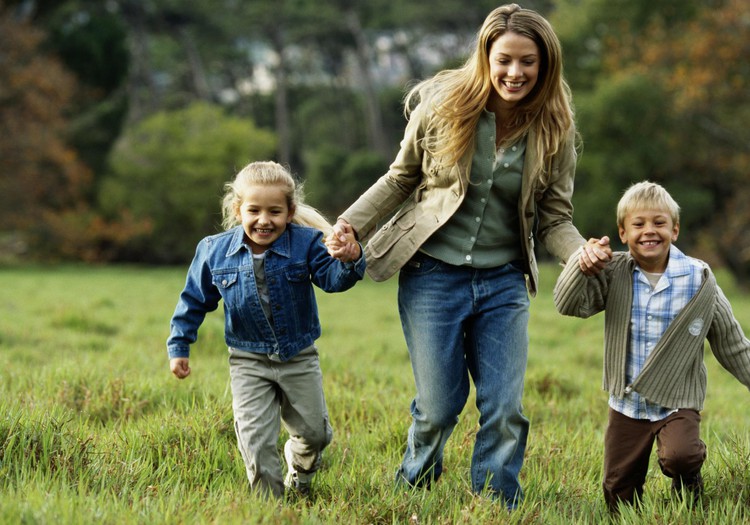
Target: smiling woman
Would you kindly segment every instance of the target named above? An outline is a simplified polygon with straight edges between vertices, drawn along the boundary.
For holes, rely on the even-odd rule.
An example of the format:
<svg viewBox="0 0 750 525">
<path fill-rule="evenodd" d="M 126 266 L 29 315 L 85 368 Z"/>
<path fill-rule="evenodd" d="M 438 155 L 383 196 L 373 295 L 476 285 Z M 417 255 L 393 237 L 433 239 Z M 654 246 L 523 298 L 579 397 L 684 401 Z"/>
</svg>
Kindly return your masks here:
<svg viewBox="0 0 750 525">
<path fill-rule="evenodd" d="M 550 24 L 536 12 L 511 3 L 491 11 L 477 34 L 475 50 L 461 68 L 443 71 L 413 87 L 405 99 L 405 112 L 409 120 L 400 151 L 388 171 L 338 219 L 334 234 L 369 236 L 380 221 L 396 211 L 365 247 L 369 274 L 379 282 L 399 272 L 399 310 L 418 392 L 411 404 L 412 424 L 396 482 L 409 487 L 428 487 L 442 476 L 443 451 L 470 393 L 470 378 L 474 380 L 480 417 L 471 467 L 471 488 L 515 509 L 524 497 L 519 481 L 529 426 L 521 406 L 528 345 L 529 293 L 537 293 L 538 271 L 534 253 L 536 238 L 553 254 L 564 261 L 586 242 L 573 225 L 571 200 L 576 161 L 576 135 L 569 88 L 562 76 L 561 46 Z M 581 264 L 595 272 L 612 252 L 604 247 Z"/>
<path fill-rule="evenodd" d="M 539 74 L 540 64 L 539 48 L 533 40 L 517 33 L 507 32 L 494 41 L 489 52 L 490 78 L 493 88 L 487 105 L 488 109 L 500 117 L 496 121 L 496 143 L 499 148 L 505 137 L 512 130 L 504 123 L 508 121 L 516 104 L 530 94 L 536 85 Z"/>
</svg>

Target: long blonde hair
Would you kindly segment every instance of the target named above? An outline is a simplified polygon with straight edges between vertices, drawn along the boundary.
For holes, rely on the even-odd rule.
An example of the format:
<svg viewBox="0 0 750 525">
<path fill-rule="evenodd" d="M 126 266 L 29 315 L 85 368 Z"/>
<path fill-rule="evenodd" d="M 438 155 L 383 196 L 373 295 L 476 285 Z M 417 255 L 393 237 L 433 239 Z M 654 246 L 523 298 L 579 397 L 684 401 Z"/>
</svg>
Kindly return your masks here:
<svg viewBox="0 0 750 525">
<path fill-rule="evenodd" d="M 416 107 L 421 106 L 422 111 L 431 112 L 430 126 L 434 126 L 435 130 L 430 143 L 424 143 L 426 151 L 450 164 L 457 163 L 472 146 L 477 123 L 488 102 L 493 89 L 490 79 L 489 51 L 494 41 L 508 31 L 531 38 L 538 46 L 541 56 L 539 79 L 532 92 L 515 107 L 507 125 L 514 131 L 504 141 L 513 142 L 533 129 L 536 134 L 536 150 L 541 152 L 536 165 L 532 166 L 532 173 L 541 178 L 549 171 L 552 157 L 557 153 L 574 123 L 571 91 L 562 73 L 562 52 L 560 42 L 549 22 L 535 11 L 524 9 L 516 4 L 508 4 L 495 9 L 486 18 L 476 37 L 476 47 L 463 66 L 457 69 L 444 70 L 414 86 L 405 97 L 405 114 L 408 119 Z"/>
<path fill-rule="evenodd" d="M 289 210 L 294 212 L 292 222 L 296 224 L 312 227 L 321 230 L 326 236 L 332 232 L 332 226 L 319 211 L 305 203 L 301 184 L 297 184 L 290 172 L 279 164 L 271 161 L 257 161 L 246 165 L 236 176 L 233 181 L 226 183 L 224 187 L 225 193 L 222 202 L 222 225 L 226 231 L 240 224 L 240 208 L 249 187 L 255 185 L 279 186 L 283 189 Z"/>
</svg>

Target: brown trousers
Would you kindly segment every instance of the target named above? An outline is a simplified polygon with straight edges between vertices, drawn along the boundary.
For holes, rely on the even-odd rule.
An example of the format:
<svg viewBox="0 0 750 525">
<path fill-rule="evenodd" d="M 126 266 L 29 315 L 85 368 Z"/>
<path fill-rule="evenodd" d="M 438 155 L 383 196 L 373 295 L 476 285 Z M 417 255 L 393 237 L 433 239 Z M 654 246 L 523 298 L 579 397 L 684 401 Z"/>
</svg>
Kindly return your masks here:
<svg viewBox="0 0 750 525">
<path fill-rule="evenodd" d="M 688 489 L 698 491 L 703 487 L 700 472 L 706 457 L 706 445 L 700 438 L 700 425 L 701 417 L 698 411 L 690 409 L 682 409 L 660 421 L 654 422 L 629 418 L 610 408 L 608 425 L 605 436 L 603 489 L 605 500 L 610 509 L 616 509 L 619 502 L 634 504 L 642 496 L 654 439 L 657 443 L 657 454 L 660 468 L 664 474 L 672 479 L 672 487 L 677 490 L 684 486 Z"/>
</svg>

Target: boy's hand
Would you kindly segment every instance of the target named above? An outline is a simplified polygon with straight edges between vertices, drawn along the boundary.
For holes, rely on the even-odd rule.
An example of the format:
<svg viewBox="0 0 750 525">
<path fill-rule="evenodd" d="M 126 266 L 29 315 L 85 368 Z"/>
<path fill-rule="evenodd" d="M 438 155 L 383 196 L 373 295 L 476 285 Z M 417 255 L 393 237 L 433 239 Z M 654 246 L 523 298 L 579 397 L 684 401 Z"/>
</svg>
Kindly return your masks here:
<svg viewBox="0 0 750 525">
<path fill-rule="evenodd" d="M 170 368 L 173 374 L 179 379 L 183 379 L 188 376 L 191 372 L 189 365 L 189 358 L 171 358 L 170 361 Z"/>
<path fill-rule="evenodd" d="M 612 257 L 612 250 L 610 246 L 609 236 L 605 236 L 600 239 L 592 238 L 584 245 L 579 260 L 579 265 L 583 273 L 587 275 L 596 275 L 605 267 Z"/>
</svg>

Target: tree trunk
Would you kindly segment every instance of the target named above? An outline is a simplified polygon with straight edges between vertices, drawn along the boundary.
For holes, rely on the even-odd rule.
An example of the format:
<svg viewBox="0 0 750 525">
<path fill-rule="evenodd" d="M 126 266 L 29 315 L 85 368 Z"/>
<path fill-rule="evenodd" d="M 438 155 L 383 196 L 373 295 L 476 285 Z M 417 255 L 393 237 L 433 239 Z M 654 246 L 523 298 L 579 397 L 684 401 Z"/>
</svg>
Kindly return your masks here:
<svg viewBox="0 0 750 525">
<path fill-rule="evenodd" d="M 357 13 L 353 7 L 346 11 L 346 20 L 347 26 L 355 41 L 355 53 L 360 71 L 359 77 L 362 81 L 365 98 L 365 114 L 367 125 L 367 133 L 368 141 L 372 149 L 378 153 L 384 158 L 388 158 L 391 153 L 386 140 L 383 128 L 381 110 L 371 71 L 371 50 Z"/>
<path fill-rule="evenodd" d="M 271 39 L 275 51 L 278 57 L 278 62 L 275 72 L 276 89 L 275 90 L 275 125 L 278 138 L 277 154 L 279 163 L 286 166 L 291 166 L 291 140 L 288 95 L 288 85 L 286 71 L 285 47 L 283 33 L 283 28 L 277 26 L 271 35 Z"/>
</svg>

